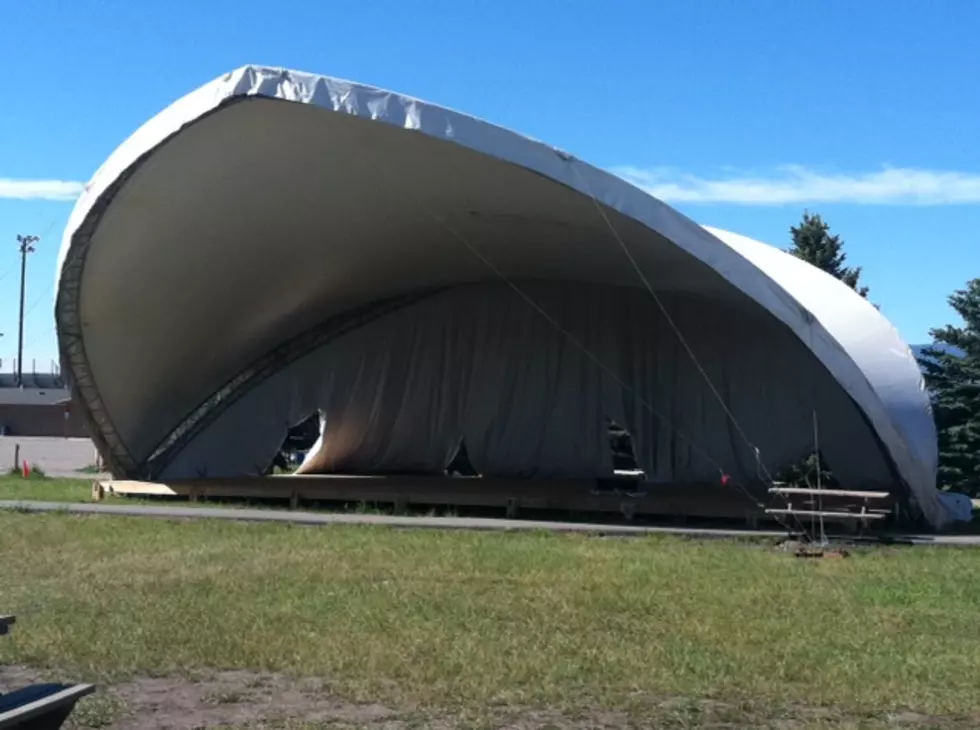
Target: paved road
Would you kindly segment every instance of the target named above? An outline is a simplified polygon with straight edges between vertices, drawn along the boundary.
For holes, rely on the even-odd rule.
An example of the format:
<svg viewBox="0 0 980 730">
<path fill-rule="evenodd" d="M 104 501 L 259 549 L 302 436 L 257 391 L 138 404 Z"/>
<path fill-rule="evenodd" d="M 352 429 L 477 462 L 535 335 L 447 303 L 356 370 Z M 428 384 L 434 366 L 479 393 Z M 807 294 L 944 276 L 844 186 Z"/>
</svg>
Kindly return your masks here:
<svg viewBox="0 0 980 730">
<path fill-rule="evenodd" d="M 177 519 L 212 519 L 316 525 L 379 525 L 405 528 L 460 529 L 498 531 L 543 531 L 628 536 L 656 534 L 671 534 L 702 538 L 784 538 L 787 532 L 778 531 L 640 526 L 479 518 L 375 515 L 233 508 L 88 504 L 0 500 L 0 509 L 33 512 L 65 512 L 73 514 L 117 515 Z M 891 537 L 892 542 L 920 545 L 980 546 L 980 535 L 910 535 Z"/>
<path fill-rule="evenodd" d="M 80 473 L 78 470 L 91 466 L 95 461 L 96 455 L 94 446 L 90 439 L 80 438 L 30 437 L 22 436 L 0 436 L 0 470 L 5 472 L 13 465 L 16 446 L 20 444 L 20 462 L 26 460 L 29 464 L 41 466 L 47 476 L 66 478 L 92 478 L 91 474 Z"/>
<path fill-rule="evenodd" d="M 66 512 L 74 514 L 98 514 L 183 519 L 201 518 L 259 522 L 272 522 L 315 525 L 380 525 L 411 528 L 488 530 L 497 531 L 533 531 L 538 530 L 615 535 L 639 535 L 655 533 L 671 533 L 695 536 L 742 537 L 784 537 L 788 533 L 777 531 L 721 530 L 639 526 L 483 518 L 451 517 L 404 516 L 231 508 L 95 504 L 0 500 L 0 509 L 34 512 Z"/>
</svg>

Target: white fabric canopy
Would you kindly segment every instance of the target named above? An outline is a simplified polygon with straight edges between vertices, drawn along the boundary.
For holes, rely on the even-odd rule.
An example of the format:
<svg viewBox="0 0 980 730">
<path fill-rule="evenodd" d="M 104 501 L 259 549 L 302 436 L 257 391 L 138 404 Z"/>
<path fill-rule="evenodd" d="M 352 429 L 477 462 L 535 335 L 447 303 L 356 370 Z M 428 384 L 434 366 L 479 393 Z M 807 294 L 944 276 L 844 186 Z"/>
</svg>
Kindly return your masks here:
<svg viewBox="0 0 980 730">
<path fill-rule="evenodd" d="M 857 488 L 887 482 L 904 491 L 934 526 L 947 520 L 935 487 L 936 437 L 919 371 L 907 346 L 878 311 L 838 281 L 765 244 L 700 226 L 625 182 L 532 140 L 464 115 L 393 93 L 321 76 L 246 66 L 177 101 L 137 131 L 101 166 L 72 214 L 62 248 L 56 313 L 65 367 L 107 461 L 117 474 L 168 477 L 251 473 L 265 464 L 289 425 L 319 409 L 327 411 L 321 468 L 352 470 L 433 470 L 462 436 L 482 467 L 494 473 L 595 475 L 607 467 L 600 432 L 605 416 L 627 421 L 649 474 L 661 480 L 706 479 L 719 470 L 751 477 L 762 468 L 776 468 L 812 449 L 811 411 L 818 410 L 822 447 L 837 475 Z M 625 255 L 620 240 L 676 319 L 672 328 Z M 697 362 L 679 345 L 678 332 L 690 342 Z"/>
</svg>

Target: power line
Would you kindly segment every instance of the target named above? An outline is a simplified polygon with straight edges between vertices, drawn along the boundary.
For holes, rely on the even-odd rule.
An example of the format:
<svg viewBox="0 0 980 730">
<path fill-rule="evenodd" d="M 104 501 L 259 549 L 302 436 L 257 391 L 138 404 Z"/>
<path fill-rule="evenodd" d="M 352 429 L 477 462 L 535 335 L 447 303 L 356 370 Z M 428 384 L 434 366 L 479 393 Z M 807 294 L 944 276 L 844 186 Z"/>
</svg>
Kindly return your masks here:
<svg viewBox="0 0 980 730">
<path fill-rule="evenodd" d="M 50 284 L 42 293 L 42 294 L 38 296 L 27 310 L 24 316 L 27 317 L 40 302 L 44 298 L 51 292 L 52 287 Z"/>
<path fill-rule="evenodd" d="M 18 262 L 19 261 L 15 258 L 9 268 L 5 270 L 3 274 L 0 274 L 0 281 L 1 281 L 16 269 Z"/>
</svg>

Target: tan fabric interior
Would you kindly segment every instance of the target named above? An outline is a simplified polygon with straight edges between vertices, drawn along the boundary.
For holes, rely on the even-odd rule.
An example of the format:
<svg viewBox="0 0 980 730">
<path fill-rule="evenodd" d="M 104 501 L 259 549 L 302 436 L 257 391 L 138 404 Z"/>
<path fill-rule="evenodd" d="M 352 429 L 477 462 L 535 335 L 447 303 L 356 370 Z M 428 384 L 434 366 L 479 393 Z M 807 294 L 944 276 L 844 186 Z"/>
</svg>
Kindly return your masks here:
<svg viewBox="0 0 980 730">
<path fill-rule="evenodd" d="M 87 334 L 86 349 L 104 401 L 133 456 L 145 459 L 186 414 L 251 361 L 287 339 L 340 312 L 384 296 L 427 287 L 498 279 L 449 229 L 453 229 L 509 277 L 643 286 L 591 200 L 534 173 L 432 138 L 359 119 L 272 100 L 249 100 L 195 123 L 154 153 L 121 189 L 95 232 L 83 275 L 82 318 L 100 323 Z M 608 212 L 657 289 L 681 289 L 752 306 L 736 288 L 656 234 L 630 220 Z"/>
</svg>

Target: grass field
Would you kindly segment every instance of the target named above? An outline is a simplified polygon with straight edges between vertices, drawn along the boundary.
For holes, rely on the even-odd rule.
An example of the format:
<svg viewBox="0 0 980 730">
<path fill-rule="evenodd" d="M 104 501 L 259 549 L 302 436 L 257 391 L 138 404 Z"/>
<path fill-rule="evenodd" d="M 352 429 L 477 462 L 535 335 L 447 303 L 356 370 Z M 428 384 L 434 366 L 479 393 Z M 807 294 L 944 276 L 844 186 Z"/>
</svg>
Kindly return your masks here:
<svg viewBox="0 0 980 730">
<path fill-rule="evenodd" d="M 152 722 L 163 710 L 155 692 L 206 708 L 193 717 L 200 726 L 317 728 L 336 727 L 871 727 L 974 727 L 980 718 L 980 634 L 975 630 L 980 597 L 980 553 L 946 548 L 875 549 L 844 560 L 802 561 L 762 543 L 416 531 L 360 527 L 319 528 L 0 513 L 0 610 L 20 616 L 13 635 L 0 640 L 0 660 L 25 676 L 35 672 L 96 680 L 106 688 L 80 709 L 81 727 L 183 727 Z M 320 719 L 305 724 L 274 717 L 278 711 Z"/>
<path fill-rule="evenodd" d="M 84 501 L 91 501 L 91 480 L 82 478 L 78 479 L 59 479 L 36 476 L 28 479 L 4 474 L 0 476 L 0 500 L 23 500 L 75 502 Z"/>
</svg>

